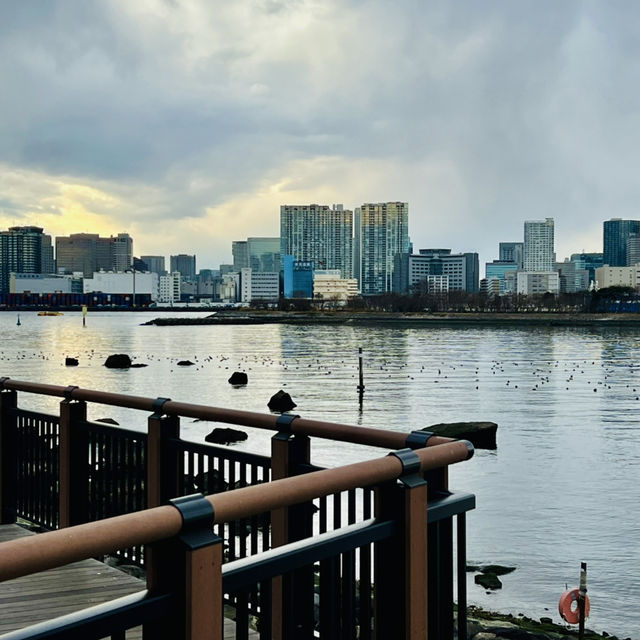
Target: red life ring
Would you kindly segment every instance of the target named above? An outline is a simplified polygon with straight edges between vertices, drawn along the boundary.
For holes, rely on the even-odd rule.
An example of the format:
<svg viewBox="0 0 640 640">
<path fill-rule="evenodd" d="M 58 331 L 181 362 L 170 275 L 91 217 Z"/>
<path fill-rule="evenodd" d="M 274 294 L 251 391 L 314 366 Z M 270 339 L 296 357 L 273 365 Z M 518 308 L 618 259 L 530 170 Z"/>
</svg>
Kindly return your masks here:
<svg viewBox="0 0 640 640">
<path fill-rule="evenodd" d="M 578 602 L 579 594 L 579 588 L 574 588 L 564 592 L 559 599 L 558 609 L 561 616 L 566 622 L 573 624 L 579 623 L 579 617 L 580 619 Z M 590 610 L 590 603 L 588 595 L 585 594 L 585 618 L 588 617 Z"/>
</svg>

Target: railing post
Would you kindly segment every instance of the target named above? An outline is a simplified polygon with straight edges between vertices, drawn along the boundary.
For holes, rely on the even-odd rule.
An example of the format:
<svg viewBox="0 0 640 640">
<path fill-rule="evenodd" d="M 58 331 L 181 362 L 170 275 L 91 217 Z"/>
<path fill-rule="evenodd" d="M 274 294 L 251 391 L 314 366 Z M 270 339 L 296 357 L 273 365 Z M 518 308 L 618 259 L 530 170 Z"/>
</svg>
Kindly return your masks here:
<svg viewBox="0 0 640 640">
<path fill-rule="evenodd" d="M 454 621 L 453 602 L 453 525 L 452 518 L 450 517 L 428 524 L 429 582 L 429 632 L 432 637 L 446 639 L 453 638 Z M 429 486 L 429 495 L 448 494 L 448 468 L 430 470 L 425 476 Z"/>
<path fill-rule="evenodd" d="M 78 422 L 86 422 L 87 408 L 85 401 L 73 401 L 69 394 L 60 404 L 59 453 L 59 527 L 63 528 L 87 522 L 89 492 L 88 481 L 88 439 L 86 433 L 80 431 L 77 427 Z"/>
<path fill-rule="evenodd" d="M 17 393 L 13 391 L 1 391 L 0 396 L 0 524 L 10 524 L 16 522 L 17 512 L 17 453 L 15 444 L 16 440 L 17 419 L 13 412 L 17 407 Z"/>
<path fill-rule="evenodd" d="M 178 495 L 179 479 L 179 469 L 177 453 L 171 450 L 168 444 L 168 439 L 177 439 L 180 435 L 180 421 L 178 416 L 168 416 L 162 414 L 162 405 L 169 399 L 165 398 L 158 398 L 154 403 L 154 412 L 148 419 L 147 458 L 147 507 L 152 508 L 163 504 Z"/>
<path fill-rule="evenodd" d="M 398 483 L 389 483 L 376 488 L 376 517 L 383 519 L 393 518 L 398 521 L 399 530 L 396 538 L 376 545 L 374 558 L 376 575 L 374 593 L 375 639 L 380 640 L 393 637 L 408 640 L 424 640 L 428 639 L 427 528 L 427 483 L 419 473 L 421 460 L 410 448 L 389 454 L 397 456 L 403 464 L 403 474 Z"/>
<path fill-rule="evenodd" d="M 143 640 L 223 640 L 223 598 L 222 575 L 223 553 L 222 539 L 213 533 L 214 510 L 211 504 L 200 493 L 171 500 L 172 504 L 182 513 L 183 525 L 179 537 L 153 545 L 154 552 L 147 568 L 147 587 L 152 593 L 175 592 L 177 611 L 168 611 L 166 618 L 143 625 Z"/>
<path fill-rule="evenodd" d="M 313 567 L 300 569 L 288 576 L 278 576 L 272 580 L 272 640 L 289 640 L 312 637 L 314 626 L 314 580 Z M 290 424 L 299 416 L 283 414 L 278 420 L 277 424 L 282 430 L 272 438 L 272 481 L 300 474 L 299 465 L 310 463 L 310 439 L 306 436 L 293 436 L 290 432 Z M 271 547 L 276 547 L 313 536 L 313 507 L 312 502 L 287 508 L 278 509 L 271 512 Z"/>
</svg>

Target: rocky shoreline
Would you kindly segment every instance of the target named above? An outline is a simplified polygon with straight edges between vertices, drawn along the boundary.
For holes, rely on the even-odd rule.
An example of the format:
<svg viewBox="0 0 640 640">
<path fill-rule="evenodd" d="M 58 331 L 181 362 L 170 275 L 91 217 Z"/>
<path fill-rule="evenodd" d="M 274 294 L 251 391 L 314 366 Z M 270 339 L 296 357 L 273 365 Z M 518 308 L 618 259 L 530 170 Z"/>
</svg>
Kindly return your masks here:
<svg viewBox="0 0 640 640">
<path fill-rule="evenodd" d="M 479 607 L 469 606 L 468 611 L 467 636 L 469 640 L 493 640 L 497 639 L 516 640 L 571 640 L 578 637 L 577 625 L 570 626 L 553 623 L 551 619 L 545 617 L 535 620 L 522 615 L 503 614 L 487 611 Z M 583 640 L 601 640 L 606 637 L 610 640 L 632 640 L 628 637 L 622 638 L 610 634 L 605 631 L 601 633 L 586 629 Z"/>
<path fill-rule="evenodd" d="M 221 311 L 205 317 L 170 317 L 154 318 L 142 324 L 155 326 L 200 325 L 223 325 L 230 324 L 245 325 L 268 324 L 306 324 L 360 326 L 406 326 L 410 327 L 423 326 L 446 327 L 501 326 L 522 327 L 535 326 L 558 327 L 598 327 L 602 326 L 629 327 L 640 327 L 640 314 L 591 314 L 561 313 L 419 313 L 325 311 L 321 312 L 231 311 Z"/>
</svg>

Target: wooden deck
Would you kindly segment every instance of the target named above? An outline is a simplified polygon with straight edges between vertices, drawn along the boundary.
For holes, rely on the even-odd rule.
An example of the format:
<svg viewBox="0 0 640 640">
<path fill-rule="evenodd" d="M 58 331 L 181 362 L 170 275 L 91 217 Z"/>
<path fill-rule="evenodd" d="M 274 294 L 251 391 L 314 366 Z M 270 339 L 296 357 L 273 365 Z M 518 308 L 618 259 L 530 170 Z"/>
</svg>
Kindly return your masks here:
<svg viewBox="0 0 640 640">
<path fill-rule="evenodd" d="M 8 581 L 0 584 L 0 635 L 5 633 L 76 611 L 142 590 L 146 587 L 144 582 L 96 560 L 87 560 L 52 570 Z M 0 543 L 16 538 L 35 534 L 18 525 L 0 525 Z M 225 619 L 224 634 L 225 640 L 235 639 L 235 625 L 233 621 Z M 127 638 L 133 640 L 141 637 L 141 628 L 127 632 Z M 249 632 L 249 639 L 256 639 L 260 637 L 256 632 Z"/>
</svg>

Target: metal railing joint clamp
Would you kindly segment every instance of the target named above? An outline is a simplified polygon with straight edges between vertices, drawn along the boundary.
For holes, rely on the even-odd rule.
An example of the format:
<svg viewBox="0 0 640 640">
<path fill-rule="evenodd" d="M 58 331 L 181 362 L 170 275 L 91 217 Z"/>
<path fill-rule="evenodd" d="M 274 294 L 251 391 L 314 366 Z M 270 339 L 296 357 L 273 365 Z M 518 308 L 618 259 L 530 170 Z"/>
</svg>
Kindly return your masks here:
<svg viewBox="0 0 640 640">
<path fill-rule="evenodd" d="M 10 380 L 10 377 L 6 376 L 4 377 L 0 377 L 0 390 L 4 389 L 4 385 L 7 380 Z"/>
<path fill-rule="evenodd" d="M 154 415 L 159 416 L 163 414 L 163 410 L 164 404 L 170 400 L 171 398 L 159 397 L 152 401 L 152 410 Z"/>
<path fill-rule="evenodd" d="M 405 441 L 405 446 L 411 449 L 416 449 L 426 447 L 429 439 L 434 435 L 432 432 L 419 430 L 413 430 L 407 437 Z"/>
<path fill-rule="evenodd" d="M 402 465 L 402 473 L 398 478 L 402 484 L 408 487 L 417 487 L 426 483 L 421 472 L 421 461 L 419 456 L 411 448 L 406 448 L 387 454 L 390 456 L 394 456 L 399 459 Z"/>
<path fill-rule="evenodd" d="M 191 550 L 199 549 L 215 543 L 221 540 L 218 536 L 213 533 L 214 510 L 213 505 L 200 493 L 171 499 L 170 503 L 180 512 L 183 524 L 178 538 Z"/>
<path fill-rule="evenodd" d="M 65 400 L 69 401 L 73 400 L 72 395 L 75 390 L 79 388 L 78 386 L 74 385 L 68 385 L 63 392 Z"/>
<path fill-rule="evenodd" d="M 294 420 L 300 417 L 299 415 L 295 414 L 281 414 L 277 419 L 275 425 L 280 433 L 291 433 L 291 425 Z"/>
</svg>

